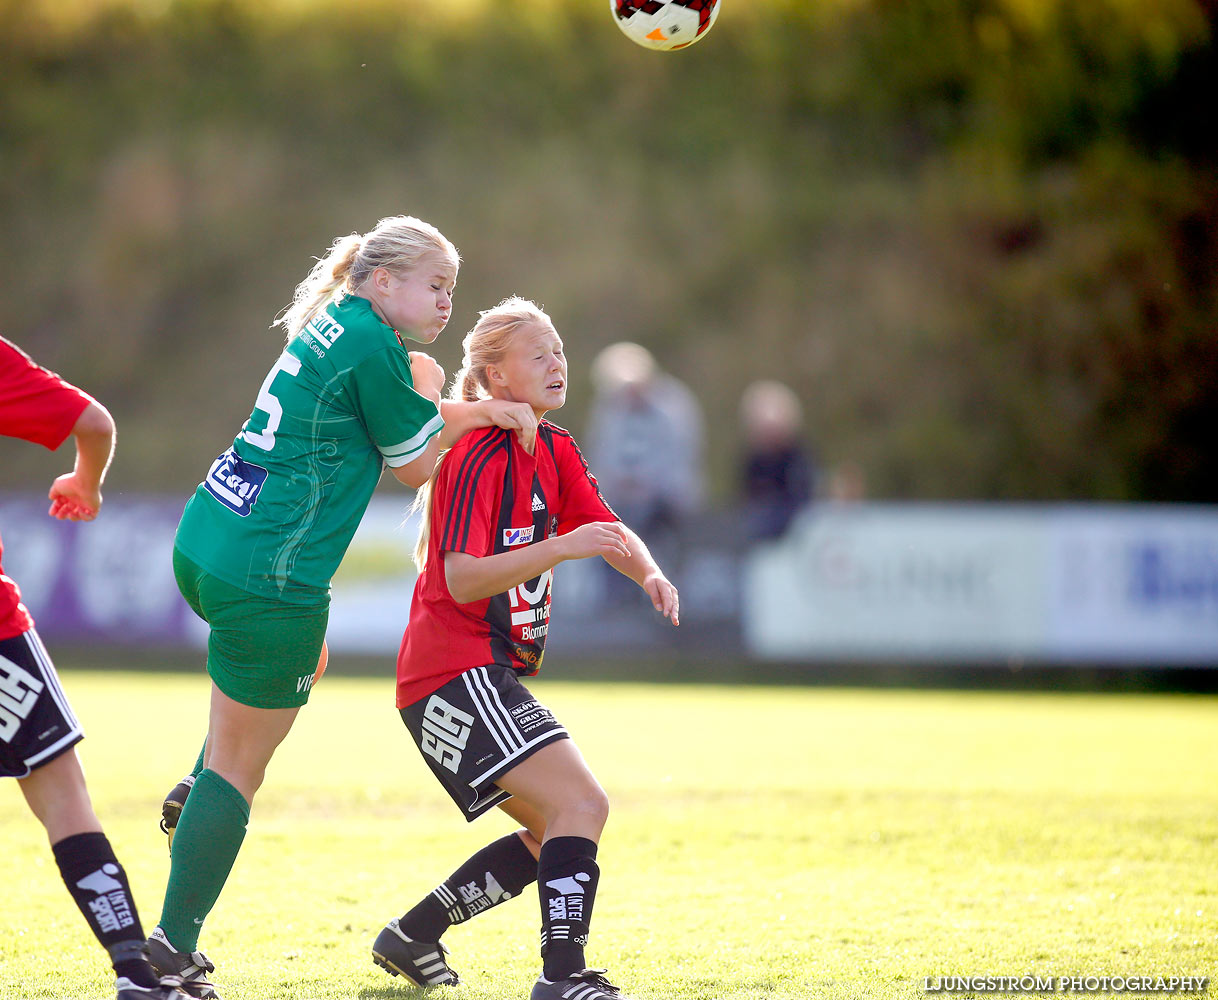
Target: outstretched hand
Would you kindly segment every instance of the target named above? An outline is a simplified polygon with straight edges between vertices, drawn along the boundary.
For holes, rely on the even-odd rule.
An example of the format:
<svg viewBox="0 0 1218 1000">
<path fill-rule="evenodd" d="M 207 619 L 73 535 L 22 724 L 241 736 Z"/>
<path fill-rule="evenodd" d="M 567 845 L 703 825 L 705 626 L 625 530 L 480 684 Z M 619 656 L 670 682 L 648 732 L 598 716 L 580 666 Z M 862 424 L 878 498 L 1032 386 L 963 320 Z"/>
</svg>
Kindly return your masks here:
<svg viewBox="0 0 1218 1000">
<path fill-rule="evenodd" d="M 491 398 L 485 401 L 488 417 L 495 426 L 515 432 L 522 447 L 530 454 L 534 452 L 538 421 L 535 411 L 530 404 Z"/>
<path fill-rule="evenodd" d="M 661 574 L 657 573 L 646 578 L 642 585 L 656 610 L 670 619 L 674 626 L 679 626 L 679 598 L 677 588 Z"/>
<path fill-rule="evenodd" d="M 77 474 L 74 472 L 56 477 L 48 493 L 51 505 L 47 514 L 61 520 L 78 521 L 91 521 L 96 517 L 102 502 L 102 498 L 99 487 L 81 482 Z"/>
</svg>

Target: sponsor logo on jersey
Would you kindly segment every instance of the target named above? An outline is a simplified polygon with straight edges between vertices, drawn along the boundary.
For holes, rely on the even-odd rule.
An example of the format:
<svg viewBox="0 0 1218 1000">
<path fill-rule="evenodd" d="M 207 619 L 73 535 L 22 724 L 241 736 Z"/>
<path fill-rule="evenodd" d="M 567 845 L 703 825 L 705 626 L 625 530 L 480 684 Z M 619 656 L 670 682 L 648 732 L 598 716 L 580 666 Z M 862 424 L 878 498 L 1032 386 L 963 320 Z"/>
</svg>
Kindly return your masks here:
<svg viewBox="0 0 1218 1000">
<path fill-rule="evenodd" d="M 550 591 L 553 569 L 546 571 L 534 580 L 519 584 L 509 589 L 510 620 L 513 630 L 519 628 L 520 632 L 514 636 L 518 642 L 542 644 L 547 634 L 551 608 Z M 532 657 L 519 656 L 520 645 L 513 645 L 521 661 L 531 666 L 540 665 L 540 653 L 535 653 Z"/>
<path fill-rule="evenodd" d="M 544 651 L 540 649 L 524 647 L 518 644 L 513 644 L 512 651 L 513 655 L 521 662 L 532 668 L 536 668 L 532 671 L 535 673 L 539 670 L 543 660 Z"/>
<path fill-rule="evenodd" d="M 231 448 L 216 459 L 203 483 L 204 487 L 221 503 L 242 517 L 249 515 L 268 476 L 267 469 L 244 460 Z"/>
<path fill-rule="evenodd" d="M 518 528 L 509 528 L 503 530 L 503 542 L 504 546 L 509 547 L 531 543 L 534 536 L 534 525 L 528 525 L 530 526 Z"/>
<path fill-rule="evenodd" d="M 322 347 L 329 348 L 345 332 L 345 328 L 326 313 L 322 312 L 315 316 L 306 326 L 304 332 L 320 343 Z"/>
<path fill-rule="evenodd" d="M 546 506 L 544 502 L 535 491 L 532 498 L 532 511 L 536 512 L 545 510 Z"/>
</svg>

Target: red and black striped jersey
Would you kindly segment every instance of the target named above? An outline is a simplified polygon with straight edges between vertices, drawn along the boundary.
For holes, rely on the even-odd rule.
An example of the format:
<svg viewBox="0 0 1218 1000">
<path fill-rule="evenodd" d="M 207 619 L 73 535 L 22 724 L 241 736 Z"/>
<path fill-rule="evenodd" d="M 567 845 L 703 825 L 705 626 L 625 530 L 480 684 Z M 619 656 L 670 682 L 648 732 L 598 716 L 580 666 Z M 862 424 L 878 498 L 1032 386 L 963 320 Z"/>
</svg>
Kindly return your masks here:
<svg viewBox="0 0 1218 1000">
<path fill-rule="evenodd" d="M 449 594 L 444 569 L 444 553 L 454 550 L 480 558 L 534 543 L 592 522 L 619 519 L 604 500 L 576 443 L 567 431 L 545 420 L 540 423 L 534 455 L 528 455 L 512 432 L 495 427 L 469 432 L 446 454 L 434 481 L 430 517 L 430 536 L 426 567 L 416 582 L 409 618 L 398 656 L 397 706 L 406 707 L 473 667 L 499 663 L 531 676 L 540 670 L 549 623 L 553 569 L 506 592 L 468 604 L 458 604 Z"/>
<path fill-rule="evenodd" d="M 78 419 L 91 402 L 90 396 L 34 362 L 19 347 L 0 337 L 0 434 L 25 440 L 55 450 L 70 434 Z M 0 639 L 14 637 L 33 627 L 34 622 L 22 601 L 18 585 L 0 569 Z M 4 550 L 0 542 L 0 557 Z"/>
</svg>

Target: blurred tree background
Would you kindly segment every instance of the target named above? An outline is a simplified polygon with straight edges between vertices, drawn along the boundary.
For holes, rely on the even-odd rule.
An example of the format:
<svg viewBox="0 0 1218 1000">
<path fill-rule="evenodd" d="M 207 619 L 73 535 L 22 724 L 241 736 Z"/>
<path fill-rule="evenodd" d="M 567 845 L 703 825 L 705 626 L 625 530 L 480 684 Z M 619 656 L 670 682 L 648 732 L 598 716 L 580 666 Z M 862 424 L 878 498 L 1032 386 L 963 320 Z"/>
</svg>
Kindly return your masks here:
<svg viewBox="0 0 1218 1000">
<path fill-rule="evenodd" d="M 1218 501 L 1218 17 L 1213 4 L 1190 0 L 726 0 L 714 33 L 691 50 L 663 55 L 635 47 L 614 28 L 604 0 L 350 0 L 0 0 L 0 332 L 105 401 L 120 422 L 120 449 L 110 489 L 188 492 L 243 422 L 281 340 L 268 324 L 332 238 L 403 211 L 436 223 L 464 253 L 453 321 L 434 353 L 451 373 L 476 312 L 515 292 L 543 301 L 564 337 L 572 363 L 572 403 L 556 419 L 580 434 L 590 388 L 588 365 L 596 350 L 618 339 L 638 340 L 697 391 L 707 414 L 712 495 L 733 498 L 740 390 L 754 377 L 780 377 L 806 405 L 809 436 L 825 463 L 858 462 L 874 497 Z M 2 483 L 19 487 L 48 456 L 12 448 Z"/>
</svg>

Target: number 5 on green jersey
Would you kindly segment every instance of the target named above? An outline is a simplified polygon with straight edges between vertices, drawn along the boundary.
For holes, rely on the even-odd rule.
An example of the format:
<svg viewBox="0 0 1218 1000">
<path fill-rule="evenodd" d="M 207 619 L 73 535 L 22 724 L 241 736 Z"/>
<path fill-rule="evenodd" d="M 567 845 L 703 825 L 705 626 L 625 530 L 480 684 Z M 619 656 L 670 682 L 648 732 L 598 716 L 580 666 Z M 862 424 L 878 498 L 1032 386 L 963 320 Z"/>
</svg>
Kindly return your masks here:
<svg viewBox="0 0 1218 1000">
<path fill-rule="evenodd" d="M 236 437 L 265 451 L 271 451 L 275 444 L 275 433 L 279 426 L 283 416 L 283 406 L 272 391 L 273 382 L 281 372 L 294 377 L 299 374 L 301 367 L 301 360 L 285 350 L 269 371 L 259 391 L 254 410 Z M 260 412 L 266 414 L 265 427 L 260 431 L 251 429 L 250 425 Z"/>
</svg>

